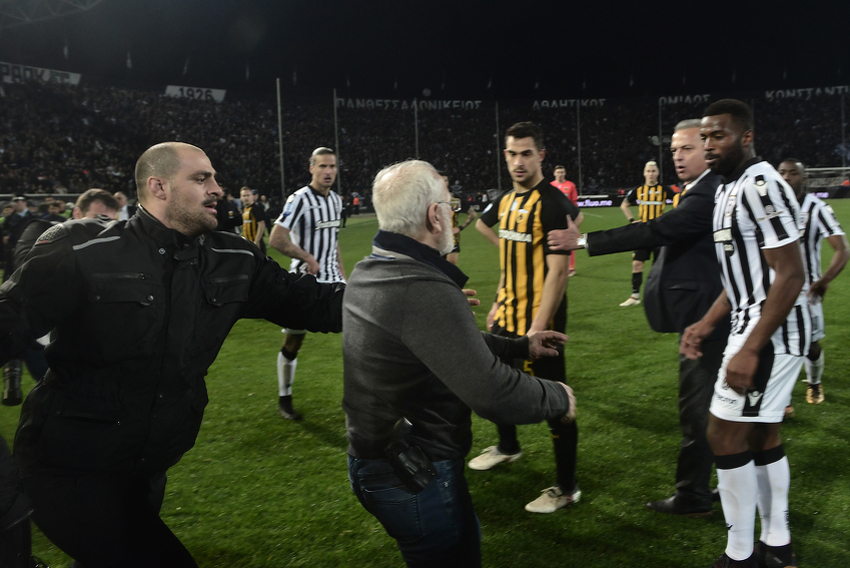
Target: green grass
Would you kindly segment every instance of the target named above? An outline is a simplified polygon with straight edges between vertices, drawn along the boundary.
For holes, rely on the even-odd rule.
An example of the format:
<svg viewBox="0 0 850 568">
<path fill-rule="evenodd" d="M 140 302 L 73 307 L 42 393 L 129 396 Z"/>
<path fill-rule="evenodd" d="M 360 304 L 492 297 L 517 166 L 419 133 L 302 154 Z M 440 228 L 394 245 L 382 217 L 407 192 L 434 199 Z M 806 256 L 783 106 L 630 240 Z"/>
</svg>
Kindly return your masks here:
<svg viewBox="0 0 850 568">
<path fill-rule="evenodd" d="M 618 308 L 630 291 L 630 254 L 591 258 L 581 251 L 577 259 L 578 276 L 569 281 L 568 380 L 577 394 L 580 435 L 578 475 L 584 497 L 576 507 L 550 515 L 528 515 L 522 507 L 554 481 L 554 462 L 546 424 L 520 427 L 519 433 L 525 454 L 519 462 L 488 472 L 468 471 L 467 476 L 482 526 L 485 567 L 584 566 L 596 568 L 708 566 L 725 546 L 725 527 L 720 508 L 708 519 L 681 519 L 650 512 L 644 503 L 671 495 L 679 440 L 677 413 L 677 335 L 652 333 L 641 308 Z M 400 555 L 379 524 L 359 506 L 348 485 L 345 452 L 340 336 L 309 335 L 302 350 L 294 390 L 296 406 L 306 416 L 302 422 L 289 422 L 277 416 L 275 358 L 283 337 L 278 327 L 263 321 L 241 321 L 233 330 L 208 376 L 210 402 L 196 446 L 171 470 L 162 516 L 203 567 L 393 567 L 401 565 Z M 825 299 L 826 331 L 825 403 L 816 407 L 804 403 L 805 384 L 798 384 L 793 394 L 798 415 L 782 428 L 792 474 L 790 519 L 795 548 L 802 567 L 846 567 L 850 537 L 847 440 L 850 436 L 850 340 L 849 275 L 840 276 Z M 498 280 L 497 251 L 471 228 L 463 233 L 460 263 L 485 304 L 475 310 L 481 328 Z M 376 225 L 374 218 L 353 218 L 340 236 L 347 270 L 368 253 Z M 607 228 L 624 222 L 619 209 L 585 210 L 585 230 Z M 35 530 L 34 550 L 53 566 L 68 566 L 68 559 Z M 493 424 L 475 417 L 473 455 L 497 439 Z M 0 411 L 0 433 L 12 439 L 19 409 Z M 850 200 L 832 202 L 839 218 L 850 226 Z"/>
</svg>

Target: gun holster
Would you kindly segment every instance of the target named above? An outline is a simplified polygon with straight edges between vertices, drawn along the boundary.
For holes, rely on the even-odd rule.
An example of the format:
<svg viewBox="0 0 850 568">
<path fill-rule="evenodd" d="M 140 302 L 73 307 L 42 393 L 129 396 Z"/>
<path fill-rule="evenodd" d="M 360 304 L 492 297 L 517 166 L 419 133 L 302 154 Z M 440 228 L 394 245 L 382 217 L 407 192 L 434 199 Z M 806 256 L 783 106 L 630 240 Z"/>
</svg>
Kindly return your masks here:
<svg viewBox="0 0 850 568">
<path fill-rule="evenodd" d="M 395 425 L 393 441 L 383 450 L 389 463 L 398 477 L 412 494 L 418 494 L 436 477 L 437 473 L 431 461 L 418 446 L 412 445 L 404 438 L 410 432 L 412 425 L 407 419 L 403 418 Z"/>
</svg>

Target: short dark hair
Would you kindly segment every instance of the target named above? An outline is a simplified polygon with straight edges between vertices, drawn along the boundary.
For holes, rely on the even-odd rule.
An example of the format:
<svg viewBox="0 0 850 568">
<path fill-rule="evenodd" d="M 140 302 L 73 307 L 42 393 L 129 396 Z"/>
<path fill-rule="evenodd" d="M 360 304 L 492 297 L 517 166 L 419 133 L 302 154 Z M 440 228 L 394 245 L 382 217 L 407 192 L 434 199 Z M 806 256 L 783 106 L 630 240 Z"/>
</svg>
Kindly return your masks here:
<svg viewBox="0 0 850 568">
<path fill-rule="evenodd" d="M 737 124 L 743 131 L 754 130 L 754 124 L 752 110 L 746 103 L 735 99 L 721 99 L 709 105 L 703 113 L 703 117 L 727 114 L 731 115 L 733 122 Z"/>
<path fill-rule="evenodd" d="M 314 165 L 317 157 L 321 155 L 330 155 L 337 156 L 334 150 L 328 147 L 319 147 L 314 150 L 311 155 L 309 161 L 310 166 Z"/>
<path fill-rule="evenodd" d="M 565 166 L 561 165 L 556 165 L 553 170 L 553 171 L 558 169 L 562 169 L 566 170 Z"/>
<path fill-rule="evenodd" d="M 105 190 L 97 188 L 93 188 L 86 191 L 80 195 L 75 204 L 81 211 L 84 217 L 92 204 L 97 201 L 101 202 L 106 208 L 116 211 L 120 209 L 116 200 L 112 194 Z"/>
<path fill-rule="evenodd" d="M 780 164 L 784 162 L 789 162 L 797 164 L 801 164 L 803 171 L 805 171 L 806 167 L 804 163 L 800 160 L 794 157 L 787 157 L 783 159 L 778 163 Z"/>
<path fill-rule="evenodd" d="M 512 137 L 515 139 L 519 139 L 531 137 L 533 139 L 535 147 L 539 150 L 543 150 L 545 148 L 543 130 L 538 126 L 531 122 L 519 122 L 507 129 L 505 138 Z"/>
</svg>

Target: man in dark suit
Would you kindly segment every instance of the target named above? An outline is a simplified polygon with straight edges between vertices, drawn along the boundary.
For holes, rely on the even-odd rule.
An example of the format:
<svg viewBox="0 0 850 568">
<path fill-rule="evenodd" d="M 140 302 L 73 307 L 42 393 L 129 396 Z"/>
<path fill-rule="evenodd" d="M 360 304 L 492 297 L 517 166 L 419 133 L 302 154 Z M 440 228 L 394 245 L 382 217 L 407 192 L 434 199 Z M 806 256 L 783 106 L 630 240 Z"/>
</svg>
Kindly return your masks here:
<svg viewBox="0 0 850 568">
<path fill-rule="evenodd" d="M 127 220 L 135 214 L 137 207 L 133 205 L 128 204 L 128 198 L 123 192 L 119 191 L 112 194 L 118 203 L 119 207 L 118 220 Z"/>
<path fill-rule="evenodd" d="M 648 321 L 656 332 L 683 332 L 687 326 L 699 320 L 708 310 L 722 290 L 712 234 L 712 219 L 715 193 L 721 179 L 709 170 L 705 161 L 700 138 L 700 119 L 692 119 L 678 123 L 670 145 L 678 177 L 685 185 L 676 208 L 646 223 L 635 223 L 619 228 L 589 233 L 585 238 L 575 239 L 575 232 L 561 231 L 559 235 L 550 236 L 550 247 L 563 249 L 586 248 L 590 257 L 643 248 L 663 247 L 653 266 L 646 285 L 644 303 Z M 710 402 L 729 331 L 728 318 L 703 345 L 703 357 L 692 362 L 680 354 L 679 391 L 679 410 L 682 440 L 677 469 L 675 494 L 667 499 L 647 503 L 648 508 L 661 512 L 694 517 L 711 515 L 714 494 L 709 487 L 713 455 L 705 437 Z"/>
</svg>

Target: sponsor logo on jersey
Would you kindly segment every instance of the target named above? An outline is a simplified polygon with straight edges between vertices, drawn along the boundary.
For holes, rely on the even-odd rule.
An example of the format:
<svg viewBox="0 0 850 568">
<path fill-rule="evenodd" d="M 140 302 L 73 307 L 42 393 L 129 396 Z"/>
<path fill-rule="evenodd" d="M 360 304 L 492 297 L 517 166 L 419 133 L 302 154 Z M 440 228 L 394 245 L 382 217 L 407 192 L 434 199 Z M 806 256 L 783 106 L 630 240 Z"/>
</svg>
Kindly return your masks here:
<svg viewBox="0 0 850 568">
<path fill-rule="evenodd" d="M 500 229 L 499 233 L 499 237 L 507 240 L 520 242 L 531 243 L 532 241 L 532 235 L 515 231 Z"/>
<path fill-rule="evenodd" d="M 763 221 L 772 219 L 777 217 L 785 213 L 784 209 L 777 210 L 770 204 L 765 206 L 765 216 L 757 218 L 759 221 Z"/>
</svg>

